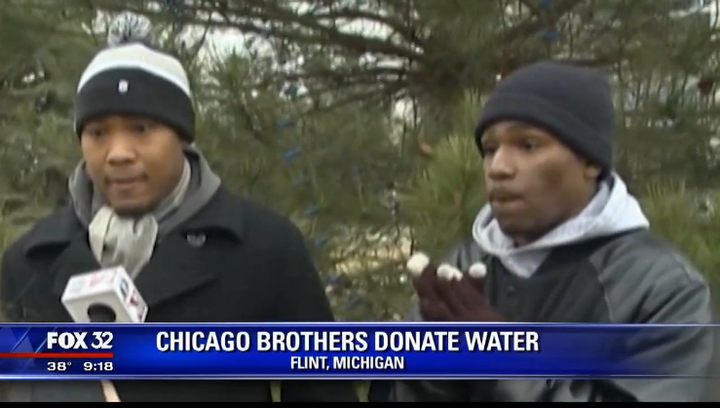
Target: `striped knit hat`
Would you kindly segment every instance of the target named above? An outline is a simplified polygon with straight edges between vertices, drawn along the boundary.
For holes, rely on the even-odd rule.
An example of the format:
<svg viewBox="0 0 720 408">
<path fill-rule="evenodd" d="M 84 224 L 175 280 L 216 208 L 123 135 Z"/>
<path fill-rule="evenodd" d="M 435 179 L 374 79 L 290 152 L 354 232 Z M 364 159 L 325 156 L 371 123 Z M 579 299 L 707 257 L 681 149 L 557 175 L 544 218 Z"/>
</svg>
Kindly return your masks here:
<svg viewBox="0 0 720 408">
<path fill-rule="evenodd" d="M 108 42 L 109 47 L 97 54 L 82 74 L 78 84 L 75 107 L 75 130 L 79 137 L 87 122 L 96 118 L 113 114 L 130 115 L 152 119 L 176 129 L 182 139 L 192 143 L 194 139 L 195 116 L 192 102 L 193 98 L 186 71 L 179 60 L 152 47 L 152 25 L 146 17 L 127 12 L 118 16 L 112 23 L 109 31 Z"/>
</svg>

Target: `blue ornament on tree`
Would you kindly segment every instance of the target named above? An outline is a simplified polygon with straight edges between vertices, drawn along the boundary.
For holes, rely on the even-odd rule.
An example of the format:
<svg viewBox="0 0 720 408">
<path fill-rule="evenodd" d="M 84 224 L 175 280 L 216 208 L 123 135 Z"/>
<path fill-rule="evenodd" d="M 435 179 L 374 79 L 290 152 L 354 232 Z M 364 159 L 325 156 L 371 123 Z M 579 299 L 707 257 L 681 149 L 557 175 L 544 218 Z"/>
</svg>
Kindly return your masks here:
<svg viewBox="0 0 720 408">
<path fill-rule="evenodd" d="M 180 0 L 164 0 L 164 3 L 167 8 L 173 11 L 178 11 L 182 5 Z"/>
<path fill-rule="evenodd" d="M 339 274 L 341 275 L 332 275 L 325 279 L 325 290 L 327 294 L 331 293 L 338 289 L 345 287 L 346 279 L 345 275 Z"/>
<path fill-rule="evenodd" d="M 268 28 L 261 28 L 263 29 L 259 30 L 259 35 L 263 38 L 269 38 L 271 35 L 271 30 Z"/>
<path fill-rule="evenodd" d="M 559 41 L 560 37 L 560 35 L 556 30 L 552 29 L 548 29 L 543 31 L 541 35 L 542 40 L 548 43 L 553 43 Z"/>
<path fill-rule="evenodd" d="M 306 208 L 306 209 L 304 213 L 306 217 L 310 218 L 314 218 L 315 217 L 319 214 L 320 210 L 319 206 L 315 205 L 317 204 L 313 204 Z"/>
<path fill-rule="evenodd" d="M 295 147 L 285 152 L 283 156 L 283 160 L 286 162 L 291 162 L 300 157 L 302 153 L 302 149 L 299 147 Z"/>
<path fill-rule="evenodd" d="M 554 1 L 555 0 L 539 0 L 539 8 L 544 11 L 548 11 L 553 7 Z"/>
<path fill-rule="evenodd" d="M 347 280 L 346 275 L 342 274 L 337 274 L 339 275 L 333 275 L 329 278 L 328 283 L 337 286 L 342 286 L 345 282 Z"/>
<path fill-rule="evenodd" d="M 277 125 L 280 130 L 285 130 L 290 129 L 295 127 L 295 123 L 293 120 L 289 119 L 279 119 Z"/>
<path fill-rule="evenodd" d="M 297 95 L 299 91 L 299 87 L 295 84 L 289 84 L 284 88 L 283 93 L 287 96 L 291 98 L 295 98 Z"/>
<path fill-rule="evenodd" d="M 303 176 L 301 177 L 295 178 L 292 183 L 294 187 L 299 188 L 303 188 L 310 184 L 310 179 L 307 177 Z"/>
<path fill-rule="evenodd" d="M 320 248 L 324 247 L 327 243 L 328 242 L 328 238 L 327 237 L 323 235 L 320 235 L 314 238 L 314 245 L 319 248 Z"/>
<path fill-rule="evenodd" d="M 363 303 L 363 299 L 361 297 L 357 296 L 352 296 L 348 301 L 345 308 L 346 311 L 351 311 L 355 310 Z"/>
</svg>

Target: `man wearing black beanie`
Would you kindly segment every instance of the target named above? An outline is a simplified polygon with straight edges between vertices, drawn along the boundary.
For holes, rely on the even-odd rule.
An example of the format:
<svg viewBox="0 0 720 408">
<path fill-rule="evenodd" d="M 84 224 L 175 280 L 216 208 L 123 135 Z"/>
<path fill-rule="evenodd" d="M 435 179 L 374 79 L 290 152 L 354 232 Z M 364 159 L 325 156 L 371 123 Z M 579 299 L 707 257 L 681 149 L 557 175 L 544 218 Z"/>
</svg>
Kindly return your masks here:
<svg viewBox="0 0 720 408">
<path fill-rule="evenodd" d="M 542 62 L 524 67 L 504 79 L 487 101 L 474 135 L 483 161 L 489 203 L 479 212 L 472 229 L 473 239 L 459 246 L 441 262 L 418 265 L 417 256 L 408 265 L 419 274 L 413 279 L 420 302 L 412 317 L 418 320 L 452 322 L 537 322 L 685 324 L 707 325 L 715 322 L 708 283 L 676 249 L 649 233 L 649 223 L 636 199 L 629 194 L 624 183 L 612 170 L 613 103 L 609 84 L 597 71 L 553 62 Z M 662 339 L 643 351 L 643 358 L 674 378 L 646 380 L 613 379 L 552 381 L 548 380 L 441 381 L 425 382 L 405 381 L 374 386 L 373 399 L 403 401 L 586 402 L 717 401 L 717 387 L 709 378 L 718 374 L 716 334 L 709 328 L 694 327 Z"/>
</svg>

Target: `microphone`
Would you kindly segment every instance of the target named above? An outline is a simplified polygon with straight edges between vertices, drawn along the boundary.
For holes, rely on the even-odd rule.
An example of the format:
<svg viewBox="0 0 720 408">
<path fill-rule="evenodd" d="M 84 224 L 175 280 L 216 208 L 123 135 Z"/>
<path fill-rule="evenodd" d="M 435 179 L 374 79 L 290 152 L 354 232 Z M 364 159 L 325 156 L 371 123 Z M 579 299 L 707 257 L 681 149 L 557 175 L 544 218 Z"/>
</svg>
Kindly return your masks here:
<svg viewBox="0 0 720 408">
<path fill-rule="evenodd" d="M 61 299 L 62 303 L 74 321 L 80 323 L 112 323 L 116 322 L 139 323 L 145 321 L 149 308 L 123 266 L 106 268 L 91 272 L 72 276 L 69 280 Z"/>
<path fill-rule="evenodd" d="M 87 273 L 76 275 L 70 278 L 61 299 L 62 303 L 74 321 L 80 323 L 105 323 L 124 322 L 137 323 L 144 322 L 148 311 L 148 307 L 125 269 L 121 267 L 107 268 Z M 101 384 L 103 393 L 107 402 L 121 402 L 116 389 L 110 380 L 102 380 Z"/>
</svg>

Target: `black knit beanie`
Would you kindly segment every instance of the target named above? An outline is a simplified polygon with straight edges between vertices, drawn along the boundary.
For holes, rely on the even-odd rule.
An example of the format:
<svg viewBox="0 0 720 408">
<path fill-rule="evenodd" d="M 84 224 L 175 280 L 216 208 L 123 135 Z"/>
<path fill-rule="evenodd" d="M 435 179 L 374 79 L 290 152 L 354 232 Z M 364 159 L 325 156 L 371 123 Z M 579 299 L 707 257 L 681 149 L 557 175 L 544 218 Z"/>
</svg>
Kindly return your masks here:
<svg viewBox="0 0 720 408">
<path fill-rule="evenodd" d="M 538 62 L 519 69 L 501 81 L 485 105 L 478 125 L 475 131 L 475 137 L 482 154 L 480 139 L 486 129 L 496 122 L 506 120 L 517 120 L 540 128 L 552 134 L 579 155 L 600 166 L 605 174 L 612 168 L 612 141 L 614 134 L 614 108 L 610 85 L 600 73 L 592 69 L 555 62 Z"/>
<path fill-rule="evenodd" d="M 183 140 L 193 143 L 194 137 L 195 117 L 193 103 L 193 96 L 186 71 L 178 59 L 152 47 L 152 26 L 146 17 L 127 12 L 121 14 L 112 22 L 108 37 L 108 47 L 97 54 L 82 74 L 78 85 L 75 106 L 75 128 L 79 137 L 87 121 L 103 116 L 115 114 L 136 116 L 150 118 L 175 129 Z"/>
</svg>

